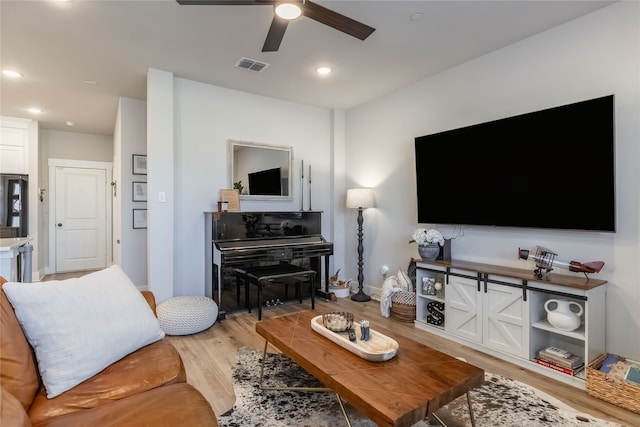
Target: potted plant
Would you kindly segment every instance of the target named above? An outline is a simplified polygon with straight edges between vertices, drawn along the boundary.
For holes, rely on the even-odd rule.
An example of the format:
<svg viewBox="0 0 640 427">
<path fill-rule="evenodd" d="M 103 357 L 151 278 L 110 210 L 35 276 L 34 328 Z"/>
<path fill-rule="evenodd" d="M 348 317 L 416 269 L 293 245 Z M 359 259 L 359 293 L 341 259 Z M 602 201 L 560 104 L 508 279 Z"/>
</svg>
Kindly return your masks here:
<svg viewBox="0 0 640 427">
<path fill-rule="evenodd" d="M 436 259 L 440 252 L 440 247 L 444 245 L 445 240 L 443 234 L 437 230 L 433 229 L 419 228 L 415 230 L 409 243 L 418 243 L 418 251 L 422 259 L 432 261 Z"/>
<path fill-rule="evenodd" d="M 238 181 L 233 184 L 233 188 L 237 191 L 239 195 L 243 195 L 242 194 L 244 187 L 242 184 L 242 180 Z"/>
</svg>

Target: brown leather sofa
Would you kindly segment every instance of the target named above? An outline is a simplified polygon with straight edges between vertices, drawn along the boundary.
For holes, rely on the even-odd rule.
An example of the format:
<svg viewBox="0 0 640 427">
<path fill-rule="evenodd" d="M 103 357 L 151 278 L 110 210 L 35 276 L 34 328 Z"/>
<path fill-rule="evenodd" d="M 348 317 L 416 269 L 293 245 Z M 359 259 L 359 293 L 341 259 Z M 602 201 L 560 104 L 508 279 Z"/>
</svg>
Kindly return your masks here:
<svg viewBox="0 0 640 427">
<path fill-rule="evenodd" d="M 82 383 L 52 399 L 47 398 L 38 370 L 34 354 L 18 322 L 12 306 L 4 292 L 0 290 L 0 426 L 22 427 L 27 426 L 128 426 L 217 426 L 217 419 L 210 405 L 200 392 L 186 382 L 185 367 L 177 350 L 165 339 L 150 344 L 128 355 Z M 151 292 L 143 292 L 146 299 L 155 313 L 155 300 Z M 6 281 L 0 276 L 0 285 Z"/>
</svg>

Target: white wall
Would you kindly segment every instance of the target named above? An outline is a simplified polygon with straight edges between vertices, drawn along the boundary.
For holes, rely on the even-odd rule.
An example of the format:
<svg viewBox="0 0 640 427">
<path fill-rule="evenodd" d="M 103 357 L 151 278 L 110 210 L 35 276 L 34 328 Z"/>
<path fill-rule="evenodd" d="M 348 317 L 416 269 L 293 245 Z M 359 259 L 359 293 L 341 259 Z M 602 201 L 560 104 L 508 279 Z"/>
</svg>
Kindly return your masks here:
<svg viewBox="0 0 640 427">
<path fill-rule="evenodd" d="M 174 289 L 175 253 L 181 249 L 175 246 L 175 236 L 183 232 L 179 224 L 175 219 L 176 193 L 177 184 L 173 182 L 176 175 L 176 157 L 180 154 L 175 151 L 174 118 L 174 79 L 172 73 L 160 70 L 149 69 L 147 79 L 147 124 L 148 186 L 147 245 L 149 289 L 153 292 L 159 303 L 170 297 L 181 294 Z M 186 285 L 195 288 L 194 295 L 204 295 L 197 283 L 190 282 Z M 164 201 L 160 203 L 158 198 L 160 193 L 164 193 Z"/>
<path fill-rule="evenodd" d="M 329 221 L 332 205 L 332 132 L 330 111 L 186 80 L 175 78 L 173 82 L 173 123 L 174 141 L 172 147 L 167 147 L 173 163 L 173 188 L 150 187 L 149 217 L 156 218 L 156 207 L 163 209 L 156 201 L 158 190 L 167 191 L 167 201 L 172 201 L 174 210 L 171 223 L 165 218 L 149 227 L 150 244 L 149 259 L 151 288 L 156 292 L 157 287 L 172 287 L 173 295 L 205 294 L 204 267 L 204 212 L 216 211 L 220 189 L 230 188 L 227 165 L 227 141 L 230 139 L 293 147 L 293 201 L 241 201 L 242 211 L 295 211 L 300 209 L 300 163 L 302 159 L 313 167 L 313 209 L 324 211 L 323 234 L 330 234 Z M 149 133 L 149 184 L 155 183 L 156 176 L 167 173 L 156 169 L 157 139 L 152 137 L 167 121 L 167 115 L 162 115 L 162 122 L 150 113 L 148 121 Z M 165 242 L 153 243 L 154 234 L 162 232 L 155 227 L 174 229 L 172 252 L 154 253 L 156 246 Z M 148 85 L 149 112 L 153 98 L 167 92 L 169 83 L 162 85 Z M 167 275 L 155 279 L 152 275 L 156 268 L 165 268 L 169 264 L 173 265 L 173 282 L 169 282 Z M 308 187 L 305 183 L 305 209 L 308 208 Z"/>
<path fill-rule="evenodd" d="M 147 229 L 133 229 L 133 209 L 147 209 L 147 202 L 133 202 L 132 197 L 132 181 L 147 182 L 147 175 L 133 175 L 133 154 L 147 154 L 146 116 L 146 101 L 125 98 L 120 98 L 114 135 L 114 180 L 117 184 L 116 196 L 114 198 L 113 243 L 114 263 L 119 265 L 141 291 L 148 289 L 147 259 Z"/>
<path fill-rule="evenodd" d="M 42 130 L 41 143 L 41 150 L 40 157 L 46 167 L 46 159 L 51 158 L 97 161 L 111 162 L 113 159 L 113 140 L 111 136 L 100 135 L 52 130 Z M 48 170 L 42 172 L 48 175 Z"/>
<path fill-rule="evenodd" d="M 463 234 L 453 241 L 452 254 L 454 258 L 532 269 L 534 265 L 516 258 L 517 248 L 539 245 L 551 248 L 563 259 L 583 262 L 601 260 L 606 263 L 603 271 L 593 277 L 609 281 L 607 293 L 607 351 L 640 359 L 640 296 L 639 276 L 640 200 L 637 188 L 640 177 L 638 165 L 640 144 L 640 2 L 622 2 L 448 70 L 347 112 L 347 183 L 376 186 L 377 208 L 365 211 L 365 283 L 378 288 L 383 280 L 377 272 L 383 263 L 392 269 L 405 268 L 410 258 L 417 255 L 416 247 L 407 243 L 417 225 L 415 187 L 414 137 L 509 116 L 615 93 L 616 109 L 617 233 L 534 230 L 511 228 L 465 227 Z M 597 196 L 567 194 L 586 207 L 597 202 Z M 347 233 L 356 234 L 352 218 L 347 218 Z M 455 159 L 433 159 L 451 163 L 452 180 L 455 176 Z M 348 242 L 346 254 L 355 253 L 355 238 Z M 439 227 L 446 234 L 453 233 L 454 227 Z M 536 152 L 534 147 L 525 147 L 533 156 Z"/>
</svg>

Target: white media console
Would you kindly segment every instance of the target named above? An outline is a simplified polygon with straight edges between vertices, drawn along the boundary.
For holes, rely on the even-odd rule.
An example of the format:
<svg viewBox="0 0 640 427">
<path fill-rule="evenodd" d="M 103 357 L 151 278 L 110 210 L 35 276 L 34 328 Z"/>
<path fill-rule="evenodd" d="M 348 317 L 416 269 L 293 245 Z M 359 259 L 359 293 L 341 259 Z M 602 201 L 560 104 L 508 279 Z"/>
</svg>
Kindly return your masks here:
<svg viewBox="0 0 640 427">
<path fill-rule="evenodd" d="M 605 352 L 605 313 L 606 281 L 591 278 L 550 273 L 539 279 L 533 271 L 457 260 L 447 261 L 417 261 L 416 280 L 416 327 L 431 332 L 577 387 L 585 388 L 586 365 Z M 583 309 L 580 328 L 570 332 L 563 331 L 552 326 L 548 321 L 544 305 L 548 299 L 564 299 L 579 303 Z M 585 362 L 585 368 L 574 376 L 538 364 L 535 360 L 539 350 L 552 346 L 562 348 L 582 357 Z M 435 282 L 442 285 L 439 291 L 433 290 Z"/>
</svg>

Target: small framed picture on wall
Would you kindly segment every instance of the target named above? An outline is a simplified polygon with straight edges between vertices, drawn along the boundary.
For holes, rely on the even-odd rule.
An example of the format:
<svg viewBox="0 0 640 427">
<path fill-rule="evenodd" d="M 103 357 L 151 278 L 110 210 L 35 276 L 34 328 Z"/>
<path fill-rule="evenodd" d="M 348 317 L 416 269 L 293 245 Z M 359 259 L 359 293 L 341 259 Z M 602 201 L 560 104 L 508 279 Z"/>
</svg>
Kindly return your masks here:
<svg viewBox="0 0 640 427">
<path fill-rule="evenodd" d="M 132 173 L 135 175 L 147 175 L 147 155 L 133 154 L 133 166 Z"/>
<path fill-rule="evenodd" d="M 147 227 L 147 209 L 133 209 L 133 229 L 146 229 Z"/>
<path fill-rule="evenodd" d="M 132 200 L 139 202 L 147 202 L 147 182 L 135 182 L 135 180 L 132 184 Z"/>
</svg>

